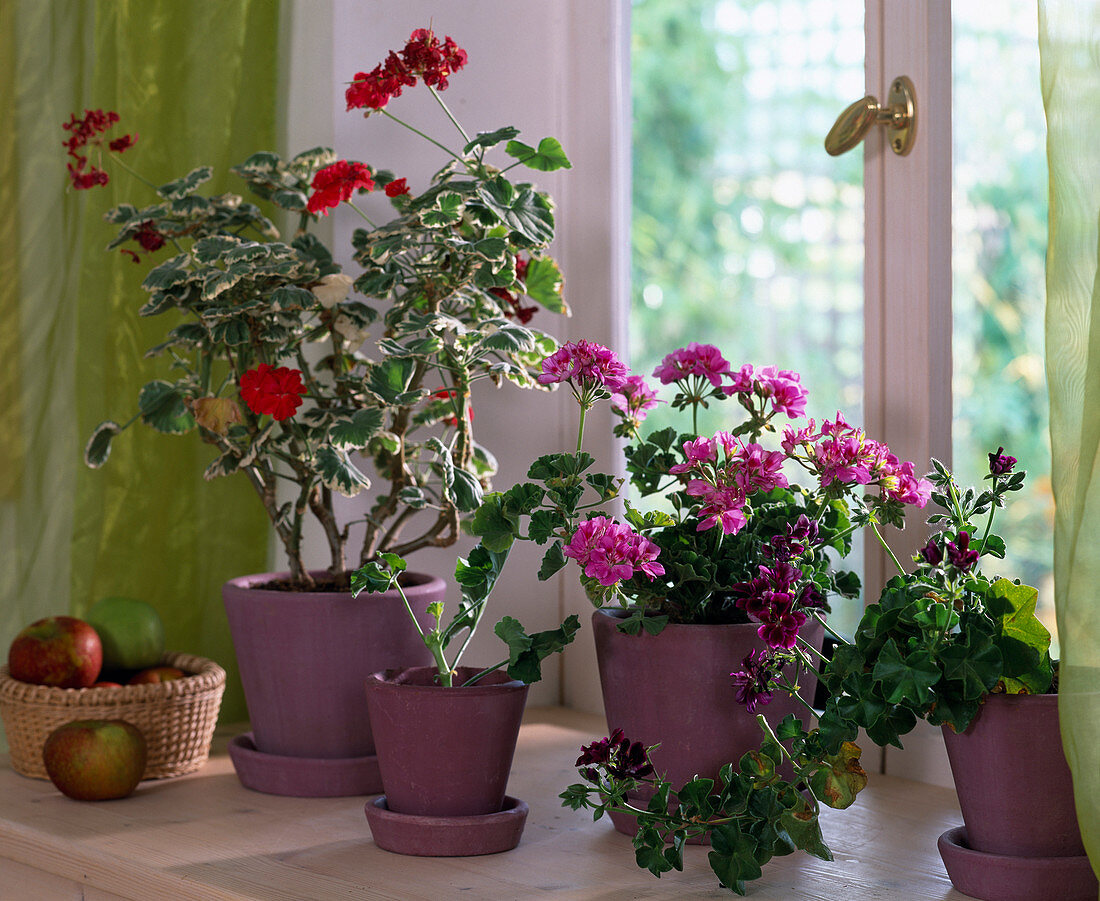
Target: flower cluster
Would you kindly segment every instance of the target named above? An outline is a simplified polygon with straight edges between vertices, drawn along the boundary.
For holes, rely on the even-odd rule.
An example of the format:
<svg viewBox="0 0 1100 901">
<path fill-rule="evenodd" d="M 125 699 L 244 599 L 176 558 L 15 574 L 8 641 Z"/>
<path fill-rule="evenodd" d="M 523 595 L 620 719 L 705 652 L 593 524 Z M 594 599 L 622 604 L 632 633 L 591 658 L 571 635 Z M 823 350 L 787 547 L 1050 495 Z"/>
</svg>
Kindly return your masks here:
<svg viewBox="0 0 1100 901">
<path fill-rule="evenodd" d="M 345 160 L 340 160 L 316 172 L 311 184 L 312 193 L 307 202 L 307 210 L 314 214 L 322 213 L 326 216 L 329 208 L 335 208 L 342 202 L 349 201 L 356 191 L 371 191 L 374 187 L 374 181 L 370 167 L 363 163 Z"/>
<path fill-rule="evenodd" d="M 736 700 L 746 708 L 747 712 L 754 713 L 758 706 L 768 704 L 772 696 L 772 684 L 775 677 L 774 658 L 764 650 L 753 650 L 742 660 L 742 670 L 729 673 L 734 687 Z"/>
<path fill-rule="evenodd" d="M 428 29 L 416 29 L 400 54 L 391 51 L 384 62 L 379 64 L 370 72 L 358 72 L 346 92 L 347 109 L 381 110 L 393 97 L 400 96 L 403 88 L 416 86 L 418 76 L 430 87 L 440 91 L 448 88 L 450 75 L 464 67 L 467 62 L 467 53 L 448 36 L 442 42 Z"/>
<path fill-rule="evenodd" d="M 655 562 L 660 550 L 654 543 L 625 526 L 603 516 L 595 516 L 579 524 L 569 543 L 562 551 L 564 556 L 575 560 L 582 568 L 586 576 L 597 580 L 601 586 L 608 587 L 622 580 L 630 579 L 637 571 L 651 579 L 664 574 L 663 565 Z"/>
<path fill-rule="evenodd" d="M 272 415 L 274 419 L 281 421 L 292 417 L 301 403 L 305 388 L 302 382 L 302 374 L 300 370 L 283 367 L 274 368 L 268 364 L 264 363 L 243 373 L 240 379 L 240 393 L 243 400 L 254 413 Z"/>
<path fill-rule="evenodd" d="M 820 431 L 815 429 L 815 422 L 811 419 L 805 428 L 796 430 L 789 427 L 785 429 L 782 447 L 787 454 L 797 459 L 819 478 L 822 488 L 833 486 L 838 492 L 855 485 L 878 485 L 884 499 L 922 508 L 927 505 L 933 487 L 927 479 L 916 476 L 913 462 L 901 462 L 884 443 L 868 438 L 862 430 L 848 424 L 838 411 L 835 419 L 823 421 Z"/>
<path fill-rule="evenodd" d="M 612 395 L 611 402 L 613 408 L 620 415 L 624 426 L 616 429 L 616 434 L 625 435 L 636 434 L 641 424 L 647 417 L 649 410 L 657 406 L 659 402 L 655 393 L 641 376 L 633 375 L 627 377 L 621 387 Z"/>
<path fill-rule="evenodd" d="M 767 492 L 777 487 L 785 487 L 789 484 L 781 469 L 786 457 L 778 451 L 767 451 L 759 444 L 743 441 L 726 431 L 719 431 L 711 438 L 699 438 L 683 443 L 685 462 L 671 466 L 668 473 L 687 478 L 685 493 L 703 503 L 698 515 L 697 530 L 703 531 L 719 525 L 724 534 L 736 534 L 747 524 L 745 509 L 750 495 L 756 492 Z"/>
<path fill-rule="evenodd" d="M 666 355 L 653 374 L 663 385 L 683 381 L 692 377 L 708 381 L 714 388 L 725 389 L 725 379 L 730 376 L 730 365 L 714 345 L 692 343 Z"/>
<path fill-rule="evenodd" d="M 542 361 L 540 374 L 536 380 L 543 385 L 567 382 L 583 406 L 590 406 L 595 399 L 607 396 L 623 388 L 629 374 L 626 367 L 611 350 L 604 346 L 585 340 L 565 343 L 554 353 Z"/>
<path fill-rule="evenodd" d="M 95 164 L 88 166 L 88 157 L 78 151 L 90 145 L 101 148 L 105 140 L 100 136 L 120 120 L 115 111 L 91 110 L 86 109 L 83 119 L 72 114 L 69 122 L 61 126 L 71 134 L 63 144 L 75 162 L 66 164 L 74 189 L 83 190 L 107 184 L 109 180 L 107 173 Z M 108 150 L 120 153 L 135 145 L 136 136 L 127 134 L 107 142 Z"/>
<path fill-rule="evenodd" d="M 615 780 L 640 779 L 653 773 L 653 767 L 649 762 L 646 748 L 639 742 L 632 742 L 625 737 L 622 729 L 615 729 L 610 736 L 598 740 L 587 746 L 582 746 L 581 753 L 574 765 L 581 768 L 581 774 L 587 781 L 598 784 L 601 778 L 601 770 L 608 777 Z"/>
<path fill-rule="evenodd" d="M 770 406 L 773 412 L 781 412 L 791 418 L 799 418 L 804 416 L 808 393 L 801 383 L 800 374 L 789 370 L 781 370 L 774 366 L 766 366 L 757 370 L 750 364 L 744 364 L 737 373 L 732 375 L 733 384 L 722 389 L 729 395 L 736 394 L 748 409 L 752 409 L 750 398 L 756 397 L 761 399 Z"/>
</svg>

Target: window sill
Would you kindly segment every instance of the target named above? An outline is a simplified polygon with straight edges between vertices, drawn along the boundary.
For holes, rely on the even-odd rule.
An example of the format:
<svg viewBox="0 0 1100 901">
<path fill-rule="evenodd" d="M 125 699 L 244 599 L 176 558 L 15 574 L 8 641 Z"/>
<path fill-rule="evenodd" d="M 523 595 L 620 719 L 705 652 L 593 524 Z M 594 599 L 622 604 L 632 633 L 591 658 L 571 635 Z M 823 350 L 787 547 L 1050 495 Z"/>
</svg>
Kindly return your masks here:
<svg viewBox="0 0 1100 901">
<path fill-rule="evenodd" d="M 146 782 L 125 802 L 78 803 L 61 796 L 48 782 L 21 777 L 4 764 L 0 770 L 0 898 L 169 899 L 391 899 L 435 901 L 445 898 L 509 899 L 538 897 L 620 899 L 735 898 L 711 875 L 702 846 L 686 849 L 685 870 L 656 879 L 635 866 L 629 839 L 589 814 L 562 809 L 556 795 L 577 776 L 572 766 L 580 745 L 606 732 L 602 719 L 555 707 L 528 710 L 508 792 L 529 802 L 531 810 L 521 845 L 511 853 L 473 858 L 415 858 L 376 849 L 363 814 L 364 798 L 306 799 L 276 797 L 246 790 L 238 783 L 220 737 L 210 762 L 198 773 L 178 779 Z M 829 864 L 799 853 L 772 861 L 748 892 L 757 901 L 860 901 L 888 897 L 919 901 L 961 901 L 966 897 L 952 889 L 935 847 L 938 834 L 961 822 L 954 791 L 885 776 L 875 776 L 852 810 L 823 812 L 823 830 L 836 858 Z"/>
</svg>

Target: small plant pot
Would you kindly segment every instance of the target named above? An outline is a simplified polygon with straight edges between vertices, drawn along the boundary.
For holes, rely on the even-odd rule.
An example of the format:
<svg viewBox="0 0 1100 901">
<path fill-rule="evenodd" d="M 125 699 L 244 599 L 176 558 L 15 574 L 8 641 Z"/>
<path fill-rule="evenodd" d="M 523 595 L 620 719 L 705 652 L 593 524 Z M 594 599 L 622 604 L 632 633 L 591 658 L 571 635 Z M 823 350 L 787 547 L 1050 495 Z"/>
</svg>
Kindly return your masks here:
<svg viewBox="0 0 1100 901">
<path fill-rule="evenodd" d="M 990 694 L 968 729 L 958 735 L 945 726 L 943 732 L 965 826 L 942 834 L 938 848 L 954 886 L 964 893 L 984 901 L 1095 901 L 1100 889 L 1082 845 L 1073 798 L 1071 774 L 1061 749 L 1057 695 L 1014 695 Z"/>
<path fill-rule="evenodd" d="M 377 794 L 381 789 L 374 739 L 363 696 L 363 681 L 374 671 L 411 662 L 429 662 L 431 657 L 410 621 L 403 601 L 397 591 L 353 597 L 349 592 L 295 592 L 262 586 L 289 574 L 269 573 L 237 578 L 223 585 L 223 596 L 253 731 L 233 739 L 228 750 L 242 785 L 266 793 L 310 797 Z M 438 577 L 408 573 L 405 592 L 422 625 L 428 627 L 427 604 L 443 600 L 447 585 Z"/>
<path fill-rule="evenodd" d="M 497 670 L 468 688 L 460 685 L 480 670 L 461 666 L 455 677 L 456 687 L 444 688 L 434 683 L 434 667 L 416 667 L 375 673 L 366 681 L 367 703 L 375 739 L 384 797 L 367 805 L 366 812 L 378 846 L 399 853 L 434 856 L 494 853 L 512 849 L 518 842 L 526 815 L 526 804 L 506 797 L 506 788 L 529 687 Z M 460 851 L 454 852 L 454 837 L 461 836 Z"/>
</svg>

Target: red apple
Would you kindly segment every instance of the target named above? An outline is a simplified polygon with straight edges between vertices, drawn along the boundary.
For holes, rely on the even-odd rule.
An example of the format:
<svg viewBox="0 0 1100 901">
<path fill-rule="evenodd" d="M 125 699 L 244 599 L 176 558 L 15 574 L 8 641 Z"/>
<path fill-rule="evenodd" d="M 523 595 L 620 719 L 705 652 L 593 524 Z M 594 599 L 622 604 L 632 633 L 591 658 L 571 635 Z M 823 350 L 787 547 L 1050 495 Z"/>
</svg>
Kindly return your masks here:
<svg viewBox="0 0 1100 901">
<path fill-rule="evenodd" d="M 186 674 L 181 669 L 171 666 L 160 666 L 145 669 L 137 673 L 128 680 L 130 685 L 165 682 L 183 678 Z"/>
<path fill-rule="evenodd" d="M 70 616 L 53 616 L 36 621 L 18 633 L 10 648 L 8 659 L 9 672 L 12 678 L 25 682 L 68 688 L 88 687 L 97 680 L 102 664 L 102 646 L 98 635 L 89 623 Z"/>
<path fill-rule="evenodd" d="M 62 793 L 75 800 L 90 801 L 122 798 L 132 793 L 144 774 L 147 755 L 146 740 L 139 729 L 124 720 L 78 720 L 61 725 L 48 736 L 43 749 L 43 760 L 50 779 Z"/>
<path fill-rule="evenodd" d="M 90 688 L 119 688 L 123 687 L 121 683 L 110 681 L 96 681 Z"/>
</svg>

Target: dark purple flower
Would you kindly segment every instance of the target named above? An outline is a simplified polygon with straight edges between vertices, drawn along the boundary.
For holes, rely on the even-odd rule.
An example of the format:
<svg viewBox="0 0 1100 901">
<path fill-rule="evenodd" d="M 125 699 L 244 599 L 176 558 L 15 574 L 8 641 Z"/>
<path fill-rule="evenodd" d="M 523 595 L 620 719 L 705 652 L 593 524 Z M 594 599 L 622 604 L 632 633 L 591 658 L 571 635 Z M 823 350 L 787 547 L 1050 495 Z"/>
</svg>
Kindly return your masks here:
<svg viewBox="0 0 1100 901">
<path fill-rule="evenodd" d="M 948 542 L 946 546 L 949 562 L 960 570 L 970 569 L 978 561 L 980 554 L 978 550 L 969 548 L 969 534 L 965 531 L 959 531 L 955 542 Z"/>
<path fill-rule="evenodd" d="M 930 538 L 928 542 L 919 552 L 924 561 L 933 566 L 937 565 L 943 560 L 943 550 L 937 543 L 934 538 Z"/>
<path fill-rule="evenodd" d="M 825 607 L 826 599 L 814 583 L 809 582 L 802 588 L 797 601 L 799 607 L 805 609 L 820 609 Z"/>
<path fill-rule="evenodd" d="M 654 771 L 649 761 L 646 750 L 641 742 L 632 742 L 624 736 L 622 729 L 615 729 L 609 737 L 598 740 L 587 746 L 582 746 L 580 755 L 574 766 L 583 767 L 580 774 L 587 780 L 596 784 L 599 780 L 599 769 L 603 769 L 610 778 L 619 780 L 631 778 L 637 779 L 648 775 Z"/>
<path fill-rule="evenodd" d="M 1004 475 L 1010 473 L 1017 462 L 1017 458 L 1003 454 L 1004 447 L 999 447 L 996 453 L 990 453 L 988 456 L 990 473 L 997 475 Z"/>
<path fill-rule="evenodd" d="M 747 712 L 753 713 L 759 705 L 768 704 L 771 699 L 771 682 L 774 674 L 771 669 L 772 659 L 767 652 L 753 650 L 742 660 L 742 670 L 730 674 L 737 701 L 745 705 Z"/>
</svg>

